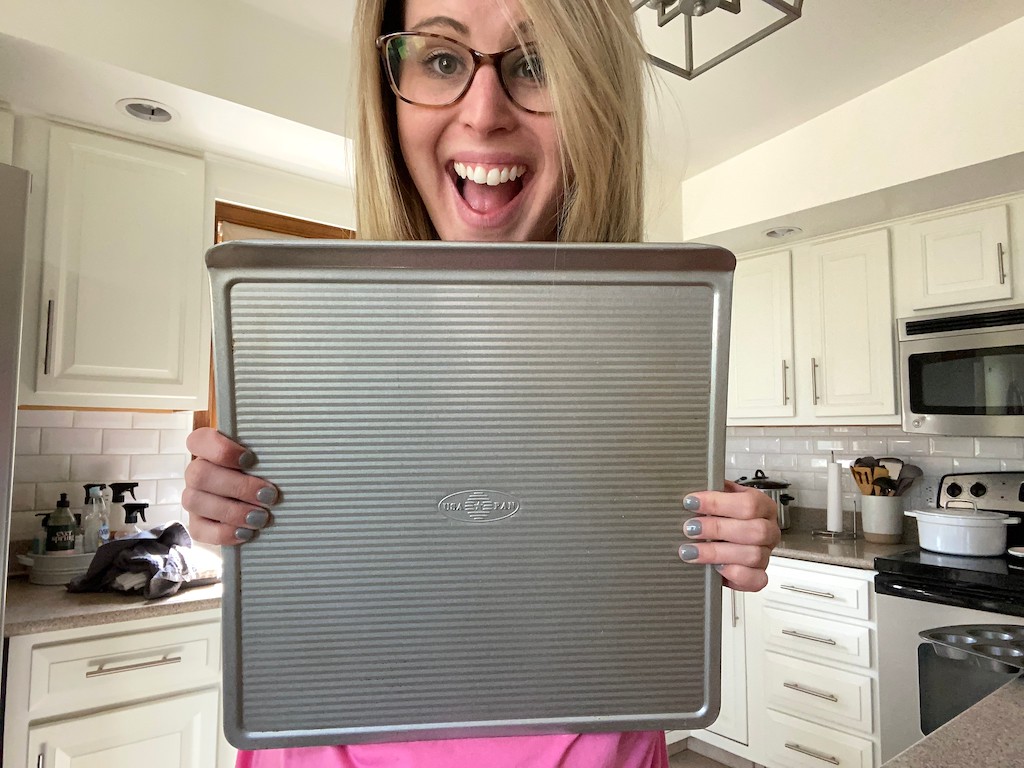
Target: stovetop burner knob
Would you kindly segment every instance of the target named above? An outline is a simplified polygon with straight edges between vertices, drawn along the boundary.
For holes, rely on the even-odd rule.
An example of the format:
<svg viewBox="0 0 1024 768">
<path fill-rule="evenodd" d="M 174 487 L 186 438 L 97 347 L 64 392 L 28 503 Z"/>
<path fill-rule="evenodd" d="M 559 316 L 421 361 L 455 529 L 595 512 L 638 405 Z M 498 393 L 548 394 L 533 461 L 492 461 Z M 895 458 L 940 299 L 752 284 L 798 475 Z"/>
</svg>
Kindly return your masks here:
<svg viewBox="0 0 1024 768">
<path fill-rule="evenodd" d="M 958 497 L 963 492 L 963 488 L 957 483 L 953 482 L 948 485 L 946 490 L 947 495 L 954 498 Z"/>
<path fill-rule="evenodd" d="M 975 482 L 969 489 L 972 496 L 979 498 L 985 495 L 987 491 L 987 487 L 983 483 L 979 482 Z"/>
</svg>

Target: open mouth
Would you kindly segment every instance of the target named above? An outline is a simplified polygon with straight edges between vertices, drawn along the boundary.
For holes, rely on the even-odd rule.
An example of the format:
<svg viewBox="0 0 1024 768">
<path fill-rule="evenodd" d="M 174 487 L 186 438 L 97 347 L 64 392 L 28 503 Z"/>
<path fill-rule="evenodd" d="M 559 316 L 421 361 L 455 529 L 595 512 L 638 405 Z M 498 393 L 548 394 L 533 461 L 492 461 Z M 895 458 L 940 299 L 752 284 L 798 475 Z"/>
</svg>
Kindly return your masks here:
<svg viewBox="0 0 1024 768">
<path fill-rule="evenodd" d="M 487 214 L 502 209 L 514 200 L 523 189 L 523 177 L 527 170 L 524 165 L 495 165 L 464 163 L 457 161 L 453 163 L 454 183 L 461 197 L 472 210 L 481 214 Z"/>
</svg>

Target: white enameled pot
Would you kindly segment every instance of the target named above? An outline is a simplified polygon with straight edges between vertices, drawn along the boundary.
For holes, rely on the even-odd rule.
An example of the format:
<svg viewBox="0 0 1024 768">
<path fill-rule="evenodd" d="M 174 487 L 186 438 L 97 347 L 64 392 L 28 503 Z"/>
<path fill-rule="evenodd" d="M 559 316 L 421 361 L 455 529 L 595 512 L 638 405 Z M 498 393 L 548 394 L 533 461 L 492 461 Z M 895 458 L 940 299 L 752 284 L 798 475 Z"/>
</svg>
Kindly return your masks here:
<svg viewBox="0 0 1024 768">
<path fill-rule="evenodd" d="M 940 553 L 973 556 L 1001 556 L 1006 550 L 1007 526 L 1020 522 L 1020 518 L 994 512 L 953 510 L 948 508 L 932 510 L 906 510 L 905 516 L 917 518 L 920 546 L 924 549 Z"/>
</svg>

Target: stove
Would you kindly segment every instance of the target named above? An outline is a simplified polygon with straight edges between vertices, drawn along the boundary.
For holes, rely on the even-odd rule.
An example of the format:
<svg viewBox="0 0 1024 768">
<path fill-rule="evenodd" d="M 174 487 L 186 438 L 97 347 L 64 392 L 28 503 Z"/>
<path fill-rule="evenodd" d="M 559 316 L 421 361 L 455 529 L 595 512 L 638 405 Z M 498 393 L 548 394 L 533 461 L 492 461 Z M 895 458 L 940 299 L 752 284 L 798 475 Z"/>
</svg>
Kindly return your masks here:
<svg viewBox="0 0 1024 768">
<path fill-rule="evenodd" d="M 876 558 L 874 562 L 876 593 L 954 606 L 1024 617 L 1024 559 L 1006 554 L 996 557 L 971 557 L 942 554 L 918 549 L 894 555 Z M 1024 472 L 950 473 L 941 478 L 935 506 L 969 510 L 975 508 L 1020 516 L 1024 511 Z M 1008 527 L 1008 546 L 1024 545 L 1024 523 Z"/>
</svg>

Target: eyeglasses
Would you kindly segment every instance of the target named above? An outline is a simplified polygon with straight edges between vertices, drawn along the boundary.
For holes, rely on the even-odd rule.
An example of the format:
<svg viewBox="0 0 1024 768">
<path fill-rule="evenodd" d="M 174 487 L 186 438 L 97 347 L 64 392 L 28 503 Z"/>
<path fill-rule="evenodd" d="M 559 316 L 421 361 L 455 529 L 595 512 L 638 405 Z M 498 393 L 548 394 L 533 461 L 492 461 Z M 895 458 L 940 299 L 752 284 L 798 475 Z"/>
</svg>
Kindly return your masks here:
<svg viewBox="0 0 1024 768">
<path fill-rule="evenodd" d="M 478 70 L 485 63 L 495 68 L 504 91 L 513 103 L 523 110 L 533 113 L 551 113 L 553 106 L 540 54 L 528 45 L 517 45 L 493 54 L 481 53 L 445 36 L 431 33 L 413 33 L 400 32 L 380 36 L 376 41 L 391 88 L 398 98 L 415 105 L 440 107 L 453 104 L 460 100 L 469 89 Z"/>
</svg>

